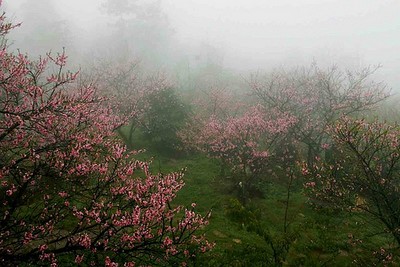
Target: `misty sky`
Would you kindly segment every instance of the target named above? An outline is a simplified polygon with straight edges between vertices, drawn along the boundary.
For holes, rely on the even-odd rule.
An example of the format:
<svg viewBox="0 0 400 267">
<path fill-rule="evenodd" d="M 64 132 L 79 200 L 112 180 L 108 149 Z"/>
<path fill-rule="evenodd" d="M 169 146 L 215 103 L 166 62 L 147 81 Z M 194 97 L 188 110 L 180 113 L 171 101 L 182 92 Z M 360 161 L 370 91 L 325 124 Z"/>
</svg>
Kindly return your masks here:
<svg viewBox="0 0 400 267">
<path fill-rule="evenodd" d="M 174 31 L 174 39 L 183 46 L 194 47 L 204 44 L 214 46 L 222 56 L 224 67 L 241 70 L 255 70 L 281 66 L 307 65 L 314 61 L 321 65 L 336 64 L 349 68 L 370 65 L 382 64 L 383 68 L 378 73 L 379 78 L 385 79 L 388 84 L 395 89 L 400 85 L 398 71 L 400 67 L 400 0 L 394 0 L 201 0 L 166 0 L 161 2 Z M 91 31 L 99 25 L 107 23 L 107 16 L 99 10 L 99 0 L 71 0 L 65 1 L 53 0 L 63 18 L 74 23 L 85 31 Z M 20 4 L 27 0 L 4 0 L 9 16 L 19 19 Z"/>
</svg>

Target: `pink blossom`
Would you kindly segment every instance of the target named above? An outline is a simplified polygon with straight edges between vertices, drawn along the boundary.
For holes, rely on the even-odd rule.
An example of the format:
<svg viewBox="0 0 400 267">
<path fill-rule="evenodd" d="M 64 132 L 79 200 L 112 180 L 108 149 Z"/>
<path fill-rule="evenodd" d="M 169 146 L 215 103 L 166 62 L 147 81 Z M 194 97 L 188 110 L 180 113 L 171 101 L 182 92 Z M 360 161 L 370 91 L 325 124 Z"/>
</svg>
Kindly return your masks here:
<svg viewBox="0 0 400 267">
<path fill-rule="evenodd" d="M 76 255 L 75 259 L 75 263 L 79 264 L 83 261 L 84 255 Z"/>
<path fill-rule="evenodd" d="M 113 262 L 113 261 L 107 256 L 105 260 L 105 267 L 118 267 L 118 263 Z"/>
</svg>

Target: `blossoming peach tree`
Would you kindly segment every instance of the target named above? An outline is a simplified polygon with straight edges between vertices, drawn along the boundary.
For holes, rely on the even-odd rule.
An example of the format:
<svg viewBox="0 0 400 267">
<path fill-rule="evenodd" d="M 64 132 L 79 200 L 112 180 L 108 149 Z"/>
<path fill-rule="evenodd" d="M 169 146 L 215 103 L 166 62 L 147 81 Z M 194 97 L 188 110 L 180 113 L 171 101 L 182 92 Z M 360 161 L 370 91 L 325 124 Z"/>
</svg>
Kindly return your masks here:
<svg viewBox="0 0 400 267">
<path fill-rule="evenodd" d="M 304 166 L 303 173 L 307 178 L 305 185 L 308 194 L 312 203 L 319 207 L 326 207 L 365 214 L 369 219 L 380 222 L 380 227 L 377 232 L 391 236 L 397 248 L 400 243 L 400 193 L 399 189 L 400 151 L 400 131 L 398 125 L 390 125 L 380 121 L 369 122 L 345 118 L 339 121 L 330 130 L 336 146 L 334 161 L 329 163 L 317 160 L 312 166 Z"/>
<path fill-rule="evenodd" d="M 149 75 L 144 73 L 141 69 L 140 63 L 136 60 L 129 60 L 126 58 L 116 58 L 118 57 L 107 60 L 103 58 L 96 60 L 91 69 L 93 73 L 84 75 L 90 79 L 95 80 L 99 87 L 99 94 L 105 96 L 113 103 L 112 107 L 115 112 L 124 116 L 127 120 L 127 126 L 124 130 L 120 128 L 117 129 L 119 134 L 129 146 L 134 143 L 133 139 L 135 131 L 139 128 L 146 122 L 144 116 L 151 108 L 149 101 L 154 99 L 150 96 L 155 95 L 159 92 L 171 87 L 165 76 L 159 73 Z"/>
<path fill-rule="evenodd" d="M 87 265 L 126 266 L 175 263 L 180 262 L 184 265 L 199 252 L 204 252 L 211 248 L 210 243 L 196 231 L 207 223 L 207 218 L 195 213 L 193 209 L 171 204 L 178 191 L 183 187 L 183 171 L 166 174 L 152 174 L 149 162 L 135 160 L 136 151 L 128 151 L 113 132 L 124 123 L 124 119 L 115 115 L 106 99 L 98 96 L 94 85 L 80 86 L 76 81 L 78 73 L 64 72 L 67 57 L 64 52 L 55 56 L 49 55 L 32 62 L 27 55 L 9 52 L 7 46 L 3 45 L 0 51 L 0 264 L 14 266 L 22 263 L 47 264 L 54 266 L 67 262 Z M 4 13 L 0 18 L 0 35 L 3 39 L 14 26 L 5 22 Z"/>
<path fill-rule="evenodd" d="M 242 115 L 235 116 L 231 116 L 226 119 L 220 119 L 215 116 L 209 118 L 202 121 L 198 131 L 191 134 L 187 131 L 181 135 L 186 143 L 194 146 L 197 150 L 205 152 L 209 157 L 221 160 L 223 166 L 228 166 L 237 179 L 233 179 L 242 188 L 241 193 L 248 193 L 247 190 L 255 189 L 260 174 L 261 176 L 269 165 L 270 157 L 274 151 L 274 146 L 281 137 L 285 135 L 288 130 L 295 121 L 293 117 L 287 114 L 278 112 L 273 114 L 267 113 L 263 107 L 259 106 L 254 106 Z"/>
<path fill-rule="evenodd" d="M 317 65 L 313 65 L 309 68 L 296 69 L 292 71 L 276 71 L 268 75 L 253 75 L 249 83 L 252 93 L 258 102 L 268 109 L 278 110 L 290 114 L 297 119 L 291 132 L 295 140 L 307 146 L 307 161 L 311 165 L 315 158 L 321 156 L 330 142 L 330 138 L 326 131 L 337 119 L 343 116 L 350 116 L 370 110 L 390 95 L 384 84 L 371 81 L 371 77 L 377 69 L 368 67 L 357 71 L 342 71 L 335 66 L 327 69 L 321 69 Z"/>
</svg>

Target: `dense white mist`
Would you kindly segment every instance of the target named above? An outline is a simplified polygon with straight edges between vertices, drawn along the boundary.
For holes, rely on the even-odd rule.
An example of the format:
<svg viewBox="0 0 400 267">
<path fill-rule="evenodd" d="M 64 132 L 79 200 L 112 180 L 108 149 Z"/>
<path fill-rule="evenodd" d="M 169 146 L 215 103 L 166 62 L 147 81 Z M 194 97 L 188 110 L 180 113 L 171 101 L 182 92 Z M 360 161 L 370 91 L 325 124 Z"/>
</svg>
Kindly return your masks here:
<svg viewBox="0 0 400 267">
<path fill-rule="evenodd" d="M 195 59 L 204 54 L 215 57 L 218 63 L 227 68 L 239 70 L 254 70 L 285 66 L 309 65 L 313 60 L 322 66 L 334 63 L 342 67 L 357 68 L 361 66 L 381 64 L 383 66 L 377 75 L 378 79 L 384 79 L 395 91 L 400 85 L 397 72 L 400 68 L 400 1 L 396 0 L 234 0 L 166 0 L 161 2 L 163 9 L 167 16 L 173 33 L 167 43 L 160 46 L 168 46 L 168 55 L 163 59 L 170 61 L 185 54 L 187 58 Z M 114 22 L 100 7 L 102 1 L 90 0 L 71 0 L 67 1 L 47 0 L 53 3 L 58 14 L 57 18 L 69 25 L 68 38 L 74 39 L 70 43 L 74 45 L 74 49 L 86 54 L 88 50 L 95 50 L 102 36 L 112 35 L 110 24 Z M 17 21 L 22 20 L 29 11 L 23 9 L 23 3 L 34 0 L 4 0 L 9 17 Z M 23 28 L 14 33 L 15 42 L 16 46 L 23 46 Z M 32 24 L 35 22 L 25 20 L 24 24 Z"/>
<path fill-rule="evenodd" d="M 396 82 L 397 72 L 400 66 L 400 25 L 400 1 L 370 0 L 262 0 L 210 1 L 177 0 L 165 2 L 167 11 L 180 39 L 189 42 L 195 42 L 201 40 L 211 43 L 220 48 L 224 53 L 226 65 L 234 67 L 247 69 L 262 68 L 273 65 L 296 65 L 309 64 L 313 59 L 320 64 L 330 64 L 334 63 L 351 67 L 356 67 L 360 65 L 383 64 L 380 74 L 384 74 L 389 82 Z"/>
</svg>

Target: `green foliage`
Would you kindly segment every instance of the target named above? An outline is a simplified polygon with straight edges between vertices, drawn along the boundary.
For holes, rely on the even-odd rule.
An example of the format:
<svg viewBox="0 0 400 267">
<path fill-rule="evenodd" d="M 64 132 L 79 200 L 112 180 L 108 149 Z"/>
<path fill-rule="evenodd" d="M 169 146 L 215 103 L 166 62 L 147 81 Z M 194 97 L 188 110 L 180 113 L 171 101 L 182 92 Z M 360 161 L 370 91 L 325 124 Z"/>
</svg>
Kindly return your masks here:
<svg viewBox="0 0 400 267">
<path fill-rule="evenodd" d="M 189 108 L 190 107 L 183 103 L 173 88 L 170 87 L 156 90 L 147 96 L 148 107 L 145 111 L 142 121 L 142 129 L 144 136 L 150 143 L 153 148 L 159 152 L 164 154 L 171 155 L 175 152 L 180 143 L 177 133 L 184 125 L 188 117 Z"/>
</svg>

